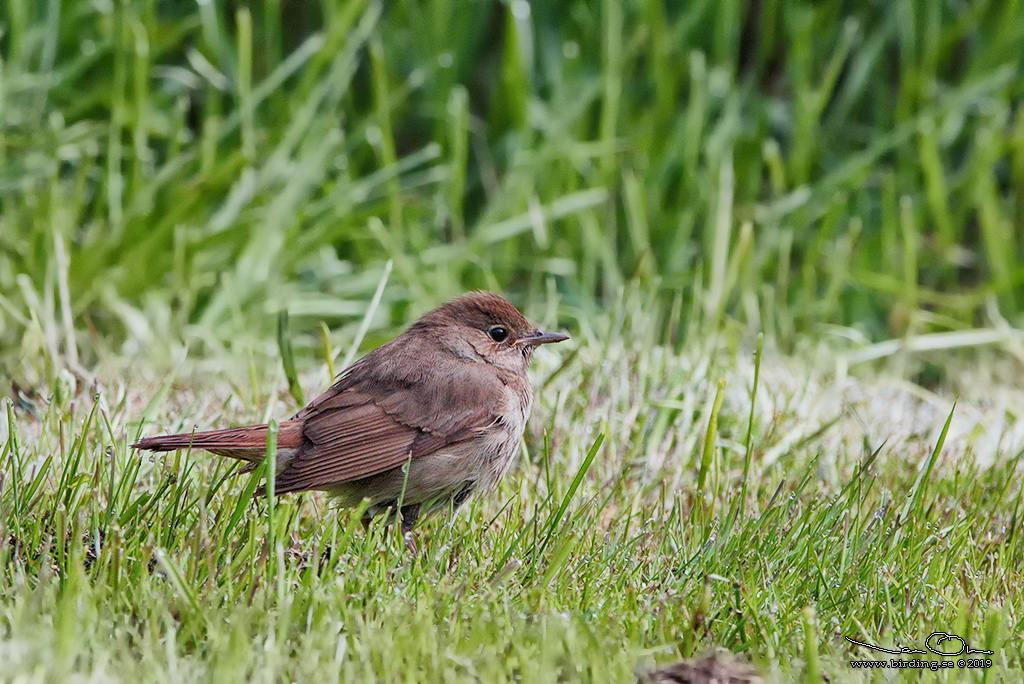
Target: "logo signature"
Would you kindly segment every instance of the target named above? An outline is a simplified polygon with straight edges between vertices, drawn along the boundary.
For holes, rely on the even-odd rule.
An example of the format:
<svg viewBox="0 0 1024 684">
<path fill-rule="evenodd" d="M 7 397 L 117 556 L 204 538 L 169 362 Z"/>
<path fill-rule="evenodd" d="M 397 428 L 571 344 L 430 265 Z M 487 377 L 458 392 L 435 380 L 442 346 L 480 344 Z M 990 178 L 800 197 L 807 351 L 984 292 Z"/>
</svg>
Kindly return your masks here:
<svg viewBox="0 0 1024 684">
<path fill-rule="evenodd" d="M 969 654 L 993 654 L 993 651 L 976 649 L 970 647 L 962 637 L 942 631 L 937 631 L 930 634 L 925 641 L 925 649 L 902 647 L 898 650 L 887 649 L 876 645 L 858 641 L 849 637 L 844 637 L 851 643 L 877 651 L 895 655 L 912 654 L 925 654 L 930 653 L 945 657 L 952 657 Z"/>
</svg>

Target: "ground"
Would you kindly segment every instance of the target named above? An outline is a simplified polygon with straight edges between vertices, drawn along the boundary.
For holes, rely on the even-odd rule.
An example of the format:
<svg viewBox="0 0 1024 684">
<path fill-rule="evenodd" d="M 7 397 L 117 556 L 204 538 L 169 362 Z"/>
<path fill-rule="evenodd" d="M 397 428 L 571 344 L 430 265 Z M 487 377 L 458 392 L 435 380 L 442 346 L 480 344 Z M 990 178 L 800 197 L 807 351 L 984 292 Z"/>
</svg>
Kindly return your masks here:
<svg viewBox="0 0 1024 684">
<path fill-rule="evenodd" d="M 100 373 L 64 396 L 43 394 L 8 403 L 3 422 L 4 579 L 1 585 L 0 652 L 13 679 L 196 681 L 220 680 L 463 681 L 634 681 L 640 672 L 722 647 L 740 655 L 770 680 L 791 681 L 816 671 L 834 681 L 867 681 L 848 661 L 876 657 L 845 639 L 886 647 L 919 646 L 935 631 L 957 634 L 975 648 L 994 651 L 989 678 L 1006 679 L 1020 667 L 1021 545 L 1019 541 L 1021 391 L 1011 387 L 924 388 L 867 372 L 839 374 L 824 352 L 811 364 L 767 350 L 756 364 L 753 353 L 690 346 L 679 352 L 639 349 L 624 337 L 599 346 L 582 339 L 539 354 L 533 371 L 538 398 L 520 463 L 496 492 L 421 526 L 418 554 L 409 554 L 395 530 L 358 525 L 359 513 L 336 509 L 320 494 L 252 502 L 254 482 L 208 454 L 136 454 L 126 447 L 138 434 L 285 418 L 296 406 L 280 371 L 269 368 L 248 388 L 244 367 L 227 362 L 217 371 L 186 359 L 162 379 L 146 368 Z M 712 451 L 704 445 L 720 377 L 725 380 Z M 301 376 L 307 397 L 326 384 L 326 365 Z M 752 422 L 750 409 L 755 367 L 760 369 Z"/>
</svg>

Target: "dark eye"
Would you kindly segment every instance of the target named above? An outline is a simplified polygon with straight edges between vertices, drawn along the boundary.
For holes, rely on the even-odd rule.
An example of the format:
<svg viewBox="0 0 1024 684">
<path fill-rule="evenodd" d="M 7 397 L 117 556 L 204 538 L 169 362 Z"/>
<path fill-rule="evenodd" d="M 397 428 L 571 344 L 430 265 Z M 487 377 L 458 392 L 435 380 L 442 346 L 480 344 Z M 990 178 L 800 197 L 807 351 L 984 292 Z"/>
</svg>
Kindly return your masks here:
<svg viewBox="0 0 1024 684">
<path fill-rule="evenodd" d="M 497 325 L 492 327 L 487 331 L 492 340 L 499 343 L 504 341 L 507 339 L 508 335 L 506 328 Z"/>
</svg>

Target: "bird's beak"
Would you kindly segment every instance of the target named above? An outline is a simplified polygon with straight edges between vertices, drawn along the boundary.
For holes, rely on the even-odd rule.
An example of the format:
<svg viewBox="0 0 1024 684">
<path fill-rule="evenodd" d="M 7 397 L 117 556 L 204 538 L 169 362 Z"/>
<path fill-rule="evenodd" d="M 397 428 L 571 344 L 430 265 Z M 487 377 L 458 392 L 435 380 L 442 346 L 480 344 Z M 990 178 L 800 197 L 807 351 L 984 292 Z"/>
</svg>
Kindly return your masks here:
<svg viewBox="0 0 1024 684">
<path fill-rule="evenodd" d="M 569 335 L 555 332 L 536 331 L 531 334 L 525 336 L 520 339 L 521 344 L 537 346 L 537 345 L 561 342 L 570 339 Z"/>
</svg>

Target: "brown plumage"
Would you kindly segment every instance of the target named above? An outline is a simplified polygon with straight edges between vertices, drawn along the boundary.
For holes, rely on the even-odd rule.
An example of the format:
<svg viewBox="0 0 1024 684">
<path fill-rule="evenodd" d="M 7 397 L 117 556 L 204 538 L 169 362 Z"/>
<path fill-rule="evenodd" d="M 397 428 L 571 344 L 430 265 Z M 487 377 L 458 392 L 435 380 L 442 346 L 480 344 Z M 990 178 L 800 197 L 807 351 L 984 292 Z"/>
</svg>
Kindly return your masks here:
<svg viewBox="0 0 1024 684">
<path fill-rule="evenodd" d="M 713 652 L 702 657 L 682 661 L 648 673 L 644 681 L 650 684 L 763 684 L 763 680 L 755 668 L 728 652 Z"/>
<path fill-rule="evenodd" d="M 473 491 L 491 489 L 507 471 L 518 448 L 532 404 L 532 392 L 527 371 L 534 348 L 540 344 L 563 341 L 569 336 L 537 331 L 507 300 L 493 293 L 475 292 L 454 300 L 422 317 L 401 335 L 360 359 L 341 374 L 333 386 L 280 426 L 275 493 L 324 490 L 338 497 L 343 505 L 355 505 L 364 498 L 370 498 L 369 516 L 402 505 L 403 530 L 411 531 L 420 513 L 462 503 Z M 155 451 L 196 448 L 258 464 L 266 452 L 267 425 L 252 426 L 147 438 L 132 446 Z"/>
</svg>

